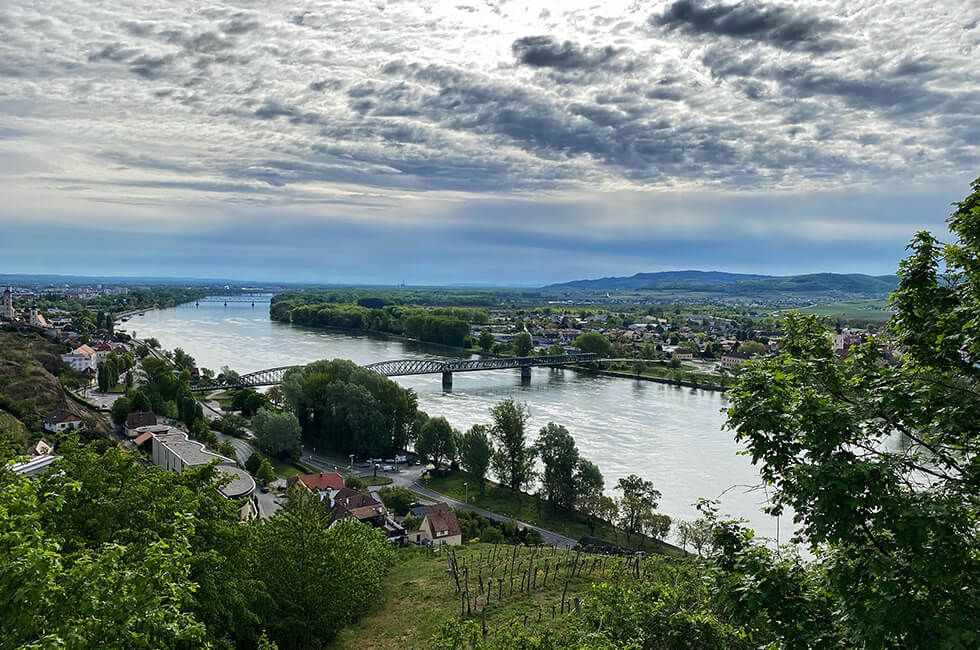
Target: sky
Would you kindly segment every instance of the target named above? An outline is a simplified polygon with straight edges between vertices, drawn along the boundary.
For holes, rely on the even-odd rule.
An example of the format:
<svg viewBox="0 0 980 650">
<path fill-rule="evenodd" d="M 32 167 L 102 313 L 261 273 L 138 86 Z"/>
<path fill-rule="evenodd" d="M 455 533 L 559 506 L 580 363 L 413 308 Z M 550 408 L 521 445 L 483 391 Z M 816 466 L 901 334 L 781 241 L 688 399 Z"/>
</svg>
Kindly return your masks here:
<svg viewBox="0 0 980 650">
<path fill-rule="evenodd" d="M 951 202 L 965 197 L 980 170 L 980 7 L 972 0 L 718 2 L 707 0 L 560 2 L 383 0 L 233 3 L 66 0 L 54 4 L 8 0 L 0 5 L 0 273 L 205 277 L 329 283 L 530 285 L 675 268 L 782 274 L 830 271 L 881 274 L 894 272 L 913 233 L 924 228 L 943 236 Z"/>
</svg>

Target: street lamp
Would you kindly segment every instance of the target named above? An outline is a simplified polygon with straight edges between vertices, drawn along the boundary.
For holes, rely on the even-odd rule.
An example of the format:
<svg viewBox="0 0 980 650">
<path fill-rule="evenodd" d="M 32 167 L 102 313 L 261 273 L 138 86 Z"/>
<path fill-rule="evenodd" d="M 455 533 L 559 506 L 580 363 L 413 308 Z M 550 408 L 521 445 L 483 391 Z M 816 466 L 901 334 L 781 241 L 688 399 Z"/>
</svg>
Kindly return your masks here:
<svg viewBox="0 0 980 650">
<path fill-rule="evenodd" d="M 463 482 L 464 488 L 464 503 L 468 503 L 468 482 Z"/>
<path fill-rule="evenodd" d="M 351 471 L 353 471 L 354 455 L 355 454 L 349 454 L 350 463 L 350 467 Z"/>
</svg>

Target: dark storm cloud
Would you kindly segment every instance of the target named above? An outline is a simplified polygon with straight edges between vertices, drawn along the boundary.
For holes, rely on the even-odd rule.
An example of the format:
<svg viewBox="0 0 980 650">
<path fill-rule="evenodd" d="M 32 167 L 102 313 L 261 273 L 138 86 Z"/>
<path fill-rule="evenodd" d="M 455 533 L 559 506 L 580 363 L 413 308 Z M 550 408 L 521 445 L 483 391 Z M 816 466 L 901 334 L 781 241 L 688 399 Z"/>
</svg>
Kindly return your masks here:
<svg viewBox="0 0 980 650">
<path fill-rule="evenodd" d="M 856 69 L 845 72 L 808 62 L 785 65 L 774 64 L 759 56 L 739 57 L 736 49 L 716 46 L 708 50 L 702 58 L 702 62 L 715 78 L 737 77 L 778 82 L 783 90 L 778 99 L 796 101 L 805 98 L 835 97 L 852 109 L 875 111 L 892 119 L 899 119 L 927 114 L 970 114 L 980 110 L 980 90 L 933 89 L 924 85 L 918 77 L 935 69 L 931 64 L 923 60 L 906 60 L 892 68 L 874 69 L 870 72 Z M 754 100 L 764 95 L 764 88 L 756 86 L 753 90 L 739 83 Z"/>
<path fill-rule="evenodd" d="M 543 68 L 553 68 L 561 70 L 588 69 L 598 67 L 603 65 L 618 55 L 620 51 L 609 46 L 602 48 L 583 47 L 569 41 L 561 43 L 551 36 L 530 36 L 515 40 L 512 45 L 512 51 L 518 62 L 534 67 Z"/>
<path fill-rule="evenodd" d="M 728 4 L 705 5 L 698 0 L 675 0 L 662 15 L 656 15 L 651 18 L 652 24 L 669 29 L 697 35 L 707 34 L 763 42 L 784 49 L 798 49 L 816 52 L 829 51 L 843 47 L 839 41 L 825 37 L 840 26 L 837 20 L 822 19 L 808 12 L 794 10 L 786 6 L 747 2 Z"/>
<path fill-rule="evenodd" d="M 146 79 L 157 79 L 163 76 L 165 71 L 174 61 L 175 57 L 171 54 L 159 56 L 142 55 L 132 60 L 130 68 L 130 71 Z"/>
</svg>

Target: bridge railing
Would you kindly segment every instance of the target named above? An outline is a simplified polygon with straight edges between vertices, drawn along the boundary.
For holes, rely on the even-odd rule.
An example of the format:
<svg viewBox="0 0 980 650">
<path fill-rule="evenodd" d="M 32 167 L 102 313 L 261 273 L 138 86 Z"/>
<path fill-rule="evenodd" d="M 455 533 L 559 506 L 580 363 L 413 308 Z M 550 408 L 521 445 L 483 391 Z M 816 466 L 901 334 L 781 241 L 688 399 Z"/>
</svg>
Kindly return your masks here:
<svg viewBox="0 0 980 650">
<path fill-rule="evenodd" d="M 461 372 L 529 367 L 534 366 L 550 366 L 592 362 L 599 359 L 600 355 L 584 353 L 580 354 L 555 355 L 528 357 L 505 357 L 501 358 L 446 360 L 422 359 L 389 360 L 366 365 L 365 368 L 387 377 L 426 374 Z M 260 386 L 280 383 L 287 370 L 298 366 L 282 366 L 253 372 L 241 375 L 237 382 L 219 382 L 191 387 L 195 391 L 207 391 Z"/>
</svg>

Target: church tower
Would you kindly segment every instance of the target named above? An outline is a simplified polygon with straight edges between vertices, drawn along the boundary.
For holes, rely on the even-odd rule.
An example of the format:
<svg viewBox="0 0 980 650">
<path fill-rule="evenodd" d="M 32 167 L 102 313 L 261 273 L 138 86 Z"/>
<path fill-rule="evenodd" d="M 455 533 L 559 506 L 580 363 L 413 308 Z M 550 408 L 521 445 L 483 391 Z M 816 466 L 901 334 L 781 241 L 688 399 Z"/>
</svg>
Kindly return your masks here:
<svg viewBox="0 0 980 650">
<path fill-rule="evenodd" d="M 9 320 L 14 320 L 16 314 L 13 308 L 12 301 L 12 289 L 9 287 L 4 290 L 2 297 L 2 304 L 0 304 L 0 317 Z"/>
</svg>

